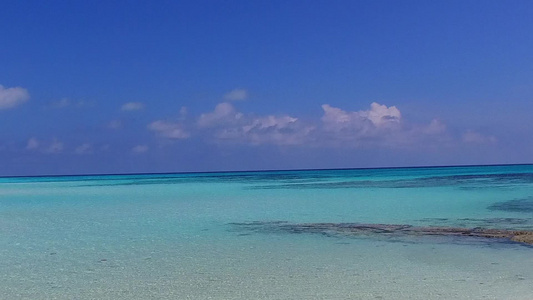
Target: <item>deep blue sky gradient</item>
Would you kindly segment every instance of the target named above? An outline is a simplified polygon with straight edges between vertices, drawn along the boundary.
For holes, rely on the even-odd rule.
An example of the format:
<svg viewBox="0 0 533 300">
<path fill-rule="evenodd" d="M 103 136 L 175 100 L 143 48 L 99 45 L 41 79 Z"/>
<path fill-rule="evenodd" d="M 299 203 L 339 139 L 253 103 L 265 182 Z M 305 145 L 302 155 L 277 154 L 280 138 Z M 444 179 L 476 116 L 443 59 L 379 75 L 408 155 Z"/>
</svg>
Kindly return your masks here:
<svg viewBox="0 0 533 300">
<path fill-rule="evenodd" d="M 6 1 L 0 10 L 0 83 L 5 89 L 19 87 L 27 90 L 31 99 L 12 108 L 0 110 L 0 175 L 64 174 L 354 167 L 533 162 L 533 1 L 108 1 Z M 323 104 L 354 112 L 368 110 L 372 102 L 398 107 L 402 115 L 402 122 L 422 127 L 436 119 L 446 125 L 447 143 L 416 139 L 408 146 L 374 144 L 358 141 L 355 145 L 323 145 L 320 133 L 308 141 L 289 145 L 272 142 L 252 143 L 246 140 L 220 141 L 209 131 L 196 128 L 200 115 L 210 112 L 234 89 L 247 90 L 246 100 L 232 102 L 233 107 L 251 119 L 269 115 L 294 117 L 320 128 Z M 157 120 L 180 122 L 190 133 L 189 138 L 171 139 L 163 137 L 147 127 Z M 141 102 L 145 108 L 135 111 L 121 111 L 121 105 L 130 102 Z M 465 132 L 476 132 L 479 142 L 464 143 Z M 85 153 L 76 153 L 76 149 L 85 143 L 91 149 Z M 54 141 L 62 144 L 62 150 L 47 150 Z M 40 143 L 33 148 L 27 146 L 32 137 Z M 112 121 L 121 123 L 119 130 L 109 128 Z M 136 146 L 142 146 L 142 153 L 133 153 Z M 178 112 L 186 106 L 186 118 Z"/>
</svg>

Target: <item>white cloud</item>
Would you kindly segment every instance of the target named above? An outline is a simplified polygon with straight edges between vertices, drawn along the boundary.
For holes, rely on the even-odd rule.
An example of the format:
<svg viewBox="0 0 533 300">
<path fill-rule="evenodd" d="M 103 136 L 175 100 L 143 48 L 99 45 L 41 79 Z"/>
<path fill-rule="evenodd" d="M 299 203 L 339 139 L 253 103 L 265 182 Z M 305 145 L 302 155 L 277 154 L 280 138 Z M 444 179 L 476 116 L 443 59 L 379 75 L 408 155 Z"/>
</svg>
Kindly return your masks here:
<svg viewBox="0 0 533 300">
<path fill-rule="evenodd" d="M 438 120 L 433 120 L 428 124 L 412 124 L 404 120 L 399 109 L 394 106 L 389 107 L 373 102 L 369 110 L 353 111 L 346 111 L 326 104 L 322 106 L 324 113 L 317 139 L 323 145 L 346 147 L 374 146 L 395 148 L 416 147 L 432 147 L 437 144 L 442 146 L 450 144 L 450 137 L 447 132 L 445 124 Z"/>
<path fill-rule="evenodd" d="M 303 124 L 296 118 L 288 116 L 276 116 L 272 115 L 264 116 L 246 115 L 237 111 L 230 103 L 225 102 L 217 105 L 213 112 L 202 114 L 199 118 L 197 124 L 200 129 L 205 130 L 213 136 L 217 141 L 228 141 L 244 143 L 259 144 L 293 145 L 303 143 L 309 133 L 313 128 Z"/>
<path fill-rule="evenodd" d="M 469 144 L 479 144 L 496 143 L 497 141 L 496 137 L 492 136 L 486 136 L 474 131 L 470 130 L 469 130 L 462 134 L 462 141 Z"/>
<path fill-rule="evenodd" d="M 320 122 L 304 122 L 295 117 L 284 115 L 279 116 L 273 115 L 259 116 L 252 114 L 244 114 L 238 111 L 231 103 L 224 102 L 218 104 L 212 112 L 201 114 L 198 119 L 196 124 L 200 134 L 208 134 L 216 141 L 254 144 L 295 145 L 305 145 L 321 147 L 352 147 L 369 146 L 408 147 L 448 142 L 449 138 L 446 127 L 442 122 L 435 120 L 428 124 L 411 124 L 403 120 L 400 110 L 394 106 L 388 106 L 373 102 L 368 110 L 347 111 L 325 104 L 321 106 L 324 112 Z"/>
<path fill-rule="evenodd" d="M 149 147 L 146 145 L 136 145 L 138 146 L 134 146 L 131 151 L 136 154 L 140 154 L 145 153 L 149 150 Z"/>
<path fill-rule="evenodd" d="M 391 126 L 395 126 L 399 124 L 401 120 L 401 112 L 394 106 L 389 107 L 373 102 L 370 110 L 348 112 L 338 108 L 333 107 L 327 104 L 322 105 L 322 109 L 324 110 L 324 115 L 322 118 L 323 123 L 330 129 L 355 128 L 362 130 L 367 130 L 373 128 L 377 128 Z"/>
<path fill-rule="evenodd" d="M 26 147 L 27 150 L 33 150 L 38 148 L 40 143 L 39 142 L 35 137 L 33 137 L 28 140 Z"/>
<path fill-rule="evenodd" d="M 322 133 L 322 140 L 328 140 L 337 143 L 343 143 L 348 142 L 360 145 L 365 144 L 381 142 L 390 138 L 391 135 L 396 135 L 398 131 L 402 128 L 400 111 L 394 106 L 389 107 L 373 102 L 369 110 L 353 111 L 345 111 L 339 108 L 333 107 L 327 104 L 321 105 L 324 113 L 321 119 L 322 123 L 321 129 Z"/>
<path fill-rule="evenodd" d="M 362 116 L 367 118 L 372 121 L 373 124 L 377 126 L 383 126 L 387 124 L 394 123 L 399 123 L 401 118 L 401 114 L 399 110 L 394 106 L 388 107 L 384 105 L 381 105 L 375 102 L 372 102 L 370 111 L 361 111 Z"/>
<path fill-rule="evenodd" d="M 121 111 L 135 111 L 144 109 L 144 104 L 140 102 L 130 102 L 123 104 L 121 107 Z"/>
<path fill-rule="evenodd" d="M 93 149 L 92 145 L 88 143 L 85 143 L 81 145 L 77 147 L 76 146 L 75 153 L 81 155 L 85 154 L 89 154 L 93 153 Z"/>
<path fill-rule="evenodd" d="M 224 99 L 230 101 L 234 101 L 245 100 L 248 96 L 248 92 L 244 89 L 235 89 L 229 92 L 224 95 Z"/>
<path fill-rule="evenodd" d="M 25 102 L 30 98 L 29 94 L 27 90 L 21 87 L 5 88 L 0 84 L 0 110 L 12 108 L 21 104 Z"/>
<path fill-rule="evenodd" d="M 172 139 L 187 139 L 190 135 L 182 126 L 180 123 L 175 123 L 161 120 L 157 120 L 148 125 L 148 129 L 157 132 L 160 136 Z"/>
<path fill-rule="evenodd" d="M 213 112 L 201 114 L 198 120 L 198 126 L 203 127 L 210 127 L 218 125 L 225 123 L 234 123 L 238 121 L 244 116 L 236 111 L 232 104 L 225 102 L 218 104 Z"/>
</svg>

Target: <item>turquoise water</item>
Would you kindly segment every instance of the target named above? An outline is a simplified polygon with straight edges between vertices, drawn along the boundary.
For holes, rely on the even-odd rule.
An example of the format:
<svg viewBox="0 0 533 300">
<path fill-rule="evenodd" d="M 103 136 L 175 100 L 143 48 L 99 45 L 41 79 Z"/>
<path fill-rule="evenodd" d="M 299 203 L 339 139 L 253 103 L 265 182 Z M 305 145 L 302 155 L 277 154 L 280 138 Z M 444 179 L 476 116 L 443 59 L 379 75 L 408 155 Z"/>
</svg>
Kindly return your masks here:
<svg viewBox="0 0 533 300">
<path fill-rule="evenodd" d="M 426 226 L 479 227 L 533 230 L 533 165 L 509 166 L 341 170 L 134 175 L 0 178 L 0 299 L 531 299 L 533 295 L 533 248 L 522 244 L 492 240 L 421 237 L 405 239 L 385 239 L 377 237 L 343 237 L 269 230 L 251 230 L 237 224 L 253 222 L 257 224 L 330 222 L 401 224 Z"/>
</svg>

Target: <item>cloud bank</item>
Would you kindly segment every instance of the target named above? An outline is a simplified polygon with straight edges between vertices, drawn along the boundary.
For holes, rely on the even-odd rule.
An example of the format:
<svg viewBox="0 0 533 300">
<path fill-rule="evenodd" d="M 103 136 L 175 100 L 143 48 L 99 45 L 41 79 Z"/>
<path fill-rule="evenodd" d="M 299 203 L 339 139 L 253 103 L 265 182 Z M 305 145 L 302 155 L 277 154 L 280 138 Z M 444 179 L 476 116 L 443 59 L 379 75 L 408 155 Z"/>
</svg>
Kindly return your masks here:
<svg viewBox="0 0 533 300">
<path fill-rule="evenodd" d="M 448 130 L 446 125 L 435 118 L 427 124 L 417 124 L 404 119 L 400 110 L 395 106 L 388 106 L 375 102 L 371 103 L 368 110 L 349 111 L 327 104 L 321 106 L 323 113 L 320 119 L 303 121 L 296 117 L 288 115 L 260 115 L 240 112 L 231 102 L 223 102 L 216 105 L 213 111 L 203 113 L 198 116 L 192 124 L 187 125 L 191 130 L 186 132 L 183 120 L 176 122 L 157 120 L 148 125 L 149 129 L 155 132 L 160 138 L 181 139 L 197 136 L 211 143 L 227 143 L 257 145 L 295 146 L 349 148 L 370 148 L 374 147 L 397 148 L 410 148 L 414 149 L 425 148 L 449 147 L 458 143 L 495 143 L 497 138 L 484 136 L 469 130 L 459 137 L 454 137 Z"/>
<path fill-rule="evenodd" d="M 346 110 L 326 103 L 321 105 L 322 115 L 317 119 L 304 119 L 288 114 L 260 114 L 239 111 L 237 104 L 228 100 L 217 104 L 213 110 L 190 116 L 186 107 L 182 107 L 172 118 L 154 120 L 146 125 L 146 129 L 154 134 L 161 146 L 174 144 L 170 141 L 194 139 L 194 143 L 259 146 L 264 145 L 283 147 L 323 148 L 350 149 L 364 148 L 369 149 L 410 149 L 416 152 L 422 149 L 433 149 L 437 152 L 460 145 L 484 145 L 497 143 L 496 137 L 469 130 L 464 132 L 450 131 L 442 121 L 434 119 L 427 123 L 415 123 L 405 119 L 398 107 L 374 102 L 365 109 L 355 110 Z M 56 139 L 46 142 L 33 137 L 26 141 L 25 150 L 47 154 L 70 153 L 79 155 L 90 154 L 103 150 L 95 146 L 94 141 L 87 141 L 66 152 L 63 142 Z M 140 138 L 134 141 L 135 147 L 129 148 L 132 154 L 147 153 L 152 145 L 146 140 Z M 246 98 L 246 90 L 235 90 L 225 95 L 225 98 L 236 100 Z M 121 110 L 128 111 L 143 109 L 144 105 L 139 102 L 124 103 Z M 123 124 L 118 120 L 113 120 L 106 125 L 110 129 L 121 129 Z M 12 99 L 18 93 L 13 89 L 8 89 Z"/>
<path fill-rule="evenodd" d="M 373 146 L 390 147 L 406 147 L 446 142 L 449 138 L 445 125 L 437 120 L 433 120 L 428 124 L 413 124 L 403 119 L 400 111 L 397 107 L 383 105 L 375 102 L 370 104 L 369 110 L 349 111 L 326 104 L 322 105 L 323 115 L 319 120 L 311 120 L 303 121 L 296 117 L 288 115 L 266 115 L 246 114 L 237 110 L 234 105 L 228 102 L 224 102 L 217 104 L 213 111 L 204 113 L 197 118 L 195 134 L 205 137 L 211 142 L 228 143 L 236 143 L 256 145 L 266 144 L 279 145 L 302 145 L 314 147 L 369 147 Z"/>
</svg>

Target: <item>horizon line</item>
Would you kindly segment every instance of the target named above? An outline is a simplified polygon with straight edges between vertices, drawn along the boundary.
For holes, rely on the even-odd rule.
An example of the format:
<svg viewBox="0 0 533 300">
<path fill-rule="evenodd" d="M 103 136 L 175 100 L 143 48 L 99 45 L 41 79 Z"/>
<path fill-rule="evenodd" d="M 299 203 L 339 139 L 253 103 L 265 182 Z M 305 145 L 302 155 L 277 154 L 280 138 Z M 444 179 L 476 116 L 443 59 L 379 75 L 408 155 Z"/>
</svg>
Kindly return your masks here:
<svg viewBox="0 0 533 300">
<path fill-rule="evenodd" d="M 209 174 L 232 173 L 249 173 L 272 172 L 310 171 L 328 171 L 357 170 L 404 169 L 435 168 L 449 168 L 466 167 L 515 166 L 520 166 L 533 165 L 533 163 L 511 163 L 507 164 L 475 164 L 439 165 L 431 165 L 409 166 L 369 167 L 325 168 L 317 168 L 285 169 L 269 169 L 247 170 L 234 170 L 212 171 L 187 171 L 165 172 L 143 172 L 121 173 L 99 173 L 77 174 L 60 174 L 52 175 L 48 174 L 38 175 L 0 175 L 0 178 L 34 178 L 57 177 L 74 177 L 97 176 L 124 176 L 147 175 L 170 175 L 174 174 L 178 175 L 193 174 Z"/>
</svg>

